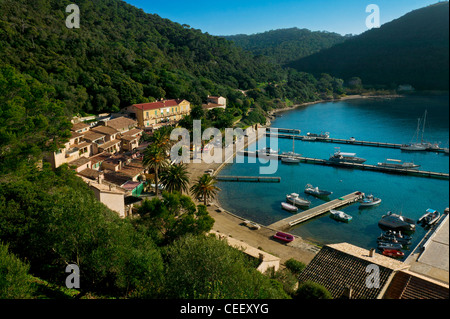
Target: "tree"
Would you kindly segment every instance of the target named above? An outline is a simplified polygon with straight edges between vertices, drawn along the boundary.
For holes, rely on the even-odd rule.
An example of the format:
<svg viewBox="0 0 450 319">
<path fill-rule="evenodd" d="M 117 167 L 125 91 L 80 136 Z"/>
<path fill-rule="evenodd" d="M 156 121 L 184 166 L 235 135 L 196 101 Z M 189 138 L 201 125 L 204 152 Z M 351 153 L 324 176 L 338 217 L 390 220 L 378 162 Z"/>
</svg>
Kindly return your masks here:
<svg viewBox="0 0 450 319">
<path fill-rule="evenodd" d="M 161 183 L 163 184 L 165 188 L 168 192 L 172 192 L 177 191 L 181 193 L 184 192 L 188 192 L 189 188 L 189 175 L 186 164 L 180 163 L 178 164 L 171 165 L 162 171 L 160 175 L 161 179 Z"/>
<path fill-rule="evenodd" d="M 151 200 L 144 200 L 138 209 L 138 213 L 141 218 L 136 221 L 136 224 L 144 226 L 147 235 L 160 245 L 166 245 L 183 236 L 189 234 L 197 235 L 204 234 L 210 230 L 214 224 L 214 220 L 209 214 L 205 206 L 201 205 L 196 206 L 190 197 L 175 191 L 174 193 L 163 192 L 162 199 L 158 198 L 154 198 Z"/>
<path fill-rule="evenodd" d="M 29 265 L 24 263 L 19 259 L 8 251 L 8 245 L 5 245 L 0 242 L 0 299 L 26 299 L 32 297 L 34 289 L 31 283 L 31 277 L 28 272 L 29 270 Z"/>
<path fill-rule="evenodd" d="M 159 173 L 160 169 L 164 169 L 168 164 L 166 157 L 166 153 L 165 149 L 160 147 L 159 145 L 155 143 L 148 146 L 144 151 L 143 164 L 149 168 L 153 169 L 155 173 L 155 193 L 158 197 L 159 183 Z"/>
<path fill-rule="evenodd" d="M 198 198 L 202 197 L 205 207 L 207 204 L 207 200 L 213 198 L 217 193 L 221 189 L 214 185 L 218 182 L 217 181 L 213 179 L 213 177 L 207 174 L 205 174 L 198 178 L 197 182 L 190 188 L 191 193 L 197 198 Z"/>
<path fill-rule="evenodd" d="M 167 250 L 167 268 L 165 294 L 168 298 L 179 299 L 185 298 L 190 299 L 198 298 L 203 299 L 282 299 L 289 298 L 277 281 L 271 279 L 257 271 L 242 251 L 231 247 L 224 240 L 219 240 L 214 237 L 196 236 L 188 235 L 170 245 Z"/>
<path fill-rule="evenodd" d="M 307 281 L 301 284 L 300 284 L 294 296 L 294 299 L 332 299 L 332 297 L 330 293 L 326 288 L 319 284 L 309 281 Z"/>
</svg>

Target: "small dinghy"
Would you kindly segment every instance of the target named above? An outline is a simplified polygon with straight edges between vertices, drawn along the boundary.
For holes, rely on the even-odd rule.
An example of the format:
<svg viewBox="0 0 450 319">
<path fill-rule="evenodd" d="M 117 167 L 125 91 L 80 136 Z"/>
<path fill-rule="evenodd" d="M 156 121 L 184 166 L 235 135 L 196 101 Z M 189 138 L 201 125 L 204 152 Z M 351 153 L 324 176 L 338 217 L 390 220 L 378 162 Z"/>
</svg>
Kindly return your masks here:
<svg viewBox="0 0 450 319">
<path fill-rule="evenodd" d="M 424 226 L 430 226 L 437 222 L 440 216 L 440 213 L 437 211 L 433 209 L 427 209 L 425 214 L 419 218 L 418 222 L 416 223 L 421 224 Z"/>
<path fill-rule="evenodd" d="M 399 243 L 383 242 L 378 242 L 378 247 L 380 250 L 389 249 L 393 249 L 397 250 L 402 249 L 403 245 Z"/>
<path fill-rule="evenodd" d="M 378 241 L 382 242 L 386 242 L 399 243 L 405 246 L 407 246 L 411 245 L 411 241 L 410 237 L 399 237 L 394 235 L 394 234 L 386 232 L 386 233 L 380 235 L 377 239 Z"/>
<path fill-rule="evenodd" d="M 379 198 L 374 197 L 372 194 L 367 196 L 365 195 L 357 202 L 359 202 L 361 207 L 365 207 L 372 206 L 380 204 L 382 200 Z"/>
<path fill-rule="evenodd" d="M 294 236 L 286 233 L 280 232 L 278 232 L 274 235 L 273 236 L 274 238 L 285 242 L 291 242 L 295 240 Z"/>
<path fill-rule="evenodd" d="M 299 209 L 295 206 L 285 202 L 282 202 L 281 205 L 284 210 L 291 212 L 297 212 L 298 210 Z"/>
<path fill-rule="evenodd" d="M 311 202 L 299 196 L 300 195 L 296 193 L 292 193 L 288 195 L 286 195 L 286 200 L 290 203 L 297 206 L 302 206 L 309 207 L 311 203 Z"/>
<path fill-rule="evenodd" d="M 305 187 L 304 193 L 315 196 L 328 196 L 332 194 L 332 192 L 331 191 L 321 190 L 317 187 L 313 187 L 311 184 L 307 184 Z"/>
<path fill-rule="evenodd" d="M 404 257 L 404 253 L 398 250 L 394 249 L 384 249 L 382 253 L 384 255 L 389 257 L 398 258 Z"/>
<path fill-rule="evenodd" d="M 261 228 L 260 225 L 252 221 L 247 220 L 243 222 L 245 223 L 244 224 L 251 229 L 259 230 Z"/>
<path fill-rule="evenodd" d="M 334 219 L 339 221 L 348 222 L 352 220 L 352 216 L 349 215 L 341 211 L 331 210 L 330 209 L 331 217 Z"/>
</svg>

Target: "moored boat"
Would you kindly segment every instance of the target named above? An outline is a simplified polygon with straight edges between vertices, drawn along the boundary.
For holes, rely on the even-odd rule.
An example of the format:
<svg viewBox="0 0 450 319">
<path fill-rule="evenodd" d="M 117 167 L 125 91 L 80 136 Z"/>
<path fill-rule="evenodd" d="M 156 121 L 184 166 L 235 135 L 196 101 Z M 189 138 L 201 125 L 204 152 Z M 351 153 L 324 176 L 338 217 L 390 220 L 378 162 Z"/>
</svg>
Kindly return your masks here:
<svg viewBox="0 0 450 319">
<path fill-rule="evenodd" d="M 304 193 L 315 196 L 328 196 L 332 194 L 332 192 L 330 191 L 322 190 L 317 187 L 313 187 L 311 184 L 307 184 L 305 187 Z"/>
<path fill-rule="evenodd" d="M 391 232 L 386 232 L 382 234 L 377 238 L 377 241 L 382 242 L 386 242 L 399 243 L 405 246 L 407 246 L 411 245 L 411 238 L 406 236 L 404 237 L 400 237 Z"/>
<path fill-rule="evenodd" d="M 418 224 L 422 224 L 424 226 L 430 226 L 437 222 L 440 216 L 440 213 L 437 211 L 433 209 L 427 209 L 425 214 L 421 216 L 417 222 Z"/>
<path fill-rule="evenodd" d="M 334 219 L 340 221 L 348 222 L 352 220 L 352 216 L 349 215 L 341 211 L 334 210 L 330 210 L 331 216 Z"/>
<path fill-rule="evenodd" d="M 416 169 L 421 166 L 416 164 L 415 164 L 412 162 L 402 162 L 401 160 L 393 159 L 386 159 L 386 162 L 378 163 L 377 162 L 377 166 L 381 167 L 397 169 Z"/>
<path fill-rule="evenodd" d="M 286 195 L 286 200 L 290 203 L 297 206 L 305 206 L 309 207 L 311 203 L 310 201 L 303 198 L 299 196 L 300 195 L 296 193 L 292 193 L 288 195 Z"/>
<path fill-rule="evenodd" d="M 415 221 L 406 217 L 396 214 L 395 214 L 390 211 L 387 214 L 382 216 L 378 223 L 379 227 L 383 229 L 387 229 L 399 231 L 415 231 Z"/>
<path fill-rule="evenodd" d="M 399 243 L 383 242 L 378 242 L 378 247 L 380 250 L 387 249 L 393 249 L 397 250 L 402 249 L 403 245 Z"/>
<path fill-rule="evenodd" d="M 259 152 L 257 153 L 272 154 L 278 154 L 278 151 L 275 150 L 270 148 L 271 147 L 266 147 L 257 151 Z"/>
<path fill-rule="evenodd" d="M 381 203 L 382 200 L 379 198 L 375 197 L 371 194 L 369 195 L 365 195 L 359 200 L 357 201 L 359 202 L 361 207 L 373 206 Z"/>
<path fill-rule="evenodd" d="M 282 202 L 281 205 L 284 210 L 291 212 L 297 212 L 298 210 L 299 209 L 295 206 L 285 202 Z"/>
<path fill-rule="evenodd" d="M 281 162 L 285 163 L 292 164 L 300 163 L 300 159 L 297 157 L 300 157 L 302 155 L 300 154 L 295 153 L 295 139 L 293 135 L 293 148 L 291 152 L 285 152 L 281 154 L 284 155 L 281 159 Z"/>
<path fill-rule="evenodd" d="M 386 256 L 391 257 L 397 258 L 404 257 L 404 253 L 401 251 L 394 249 L 384 249 L 382 253 L 382 254 Z"/>
<path fill-rule="evenodd" d="M 280 232 L 278 232 L 274 235 L 273 236 L 274 238 L 285 242 L 290 242 L 294 241 L 295 237 L 292 235 L 286 233 Z"/>
<path fill-rule="evenodd" d="M 358 157 L 356 157 L 356 153 L 351 153 L 341 152 L 338 147 L 337 150 L 329 159 L 330 162 L 341 163 L 339 162 L 356 163 L 363 163 L 367 160 L 366 159 Z"/>
<path fill-rule="evenodd" d="M 315 141 L 317 138 L 318 137 L 312 136 L 303 136 L 302 139 L 302 141 Z"/>
<path fill-rule="evenodd" d="M 320 138 L 326 139 L 324 138 L 329 138 L 329 132 L 327 132 L 323 133 L 323 132 L 319 134 L 313 133 L 308 132 L 307 135 L 307 136 L 311 137 Z"/>
</svg>

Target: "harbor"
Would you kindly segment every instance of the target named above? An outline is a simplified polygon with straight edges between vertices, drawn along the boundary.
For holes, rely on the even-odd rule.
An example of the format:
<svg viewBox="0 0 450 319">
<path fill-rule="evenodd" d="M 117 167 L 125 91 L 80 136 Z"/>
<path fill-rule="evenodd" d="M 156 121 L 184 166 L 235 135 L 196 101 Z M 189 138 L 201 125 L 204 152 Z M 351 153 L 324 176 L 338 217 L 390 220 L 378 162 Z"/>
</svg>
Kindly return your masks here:
<svg viewBox="0 0 450 319">
<path fill-rule="evenodd" d="M 222 190 L 219 196 L 219 202 L 226 211 L 271 229 L 274 233 L 284 229 L 272 228 L 287 218 L 291 221 L 295 220 L 293 213 L 282 208 L 281 203 L 286 200 L 286 194 L 297 193 L 312 203 L 307 211 L 335 200 L 340 196 L 358 191 L 382 199 L 380 204 L 365 208 L 359 203 L 344 205 L 337 209 L 353 217 L 351 222 L 337 222 L 326 212 L 292 226 L 285 223 L 286 231 L 305 240 L 319 244 L 346 242 L 368 249 L 378 246 L 377 239 L 382 231 L 378 225 L 379 220 L 389 211 L 417 220 L 430 208 L 442 212 L 448 206 L 449 176 L 449 157 L 443 151 L 402 151 L 399 144 L 410 140 L 417 123 L 417 117 L 423 116 L 425 107 L 429 109 L 424 140 L 440 142 L 440 147 L 447 147 L 448 141 L 447 107 L 448 97 L 407 98 L 386 100 L 378 99 L 365 99 L 323 103 L 284 112 L 281 116 L 272 120 L 271 127 L 284 129 L 277 132 L 285 136 L 274 143 L 270 135 L 266 135 L 265 144 L 261 139 L 240 153 L 244 156 L 259 156 L 255 152 L 264 148 L 277 151 L 279 153 L 260 157 L 263 161 L 251 159 L 225 166 L 218 175 L 233 176 L 261 176 L 260 168 L 269 165 L 274 166 L 274 161 L 280 160 L 273 175 L 281 178 L 280 183 L 254 183 L 240 182 L 234 183 L 218 181 L 218 185 Z M 315 143 L 299 140 L 308 133 L 333 132 L 330 137 L 355 137 L 355 139 L 343 139 L 334 145 L 330 142 Z M 338 145 L 343 153 L 353 153 L 367 160 L 363 163 L 329 162 Z M 303 193 L 307 184 L 334 192 L 329 198 L 320 198 Z M 412 238 L 411 248 L 418 244 L 427 232 L 427 228 L 418 224 Z M 283 156 L 293 156 L 294 152 L 299 155 L 299 163 L 280 162 Z M 419 166 L 399 166 L 405 164 L 413 163 Z M 359 141 L 368 142 L 363 145 L 358 145 Z M 403 251 L 407 257 L 409 250 Z"/>
</svg>

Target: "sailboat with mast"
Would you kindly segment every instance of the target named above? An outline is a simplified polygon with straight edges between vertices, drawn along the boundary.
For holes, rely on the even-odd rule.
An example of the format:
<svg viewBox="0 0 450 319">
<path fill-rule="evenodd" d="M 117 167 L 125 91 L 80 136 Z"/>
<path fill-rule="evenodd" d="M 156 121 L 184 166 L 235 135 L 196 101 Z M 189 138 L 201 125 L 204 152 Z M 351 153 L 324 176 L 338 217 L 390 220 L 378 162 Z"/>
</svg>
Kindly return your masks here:
<svg viewBox="0 0 450 319">
<path fill-rule="evenodd" d="M 425 124 L 426 122 L 427 110 L 425 110 L 424 118 L 423 122 L 422 133 L 421 138 L 419 143 L 420 127 L 420 119 L 419 117 L 416 132 L 413 138 L 416 137 L 416 142 L 412 142 L 408 144 L 405 144 L 401 145 L 400 149 L 402 150 L 411 151 L 424 151 L 430 148 L 431 144 L 429 142 L 425 142 L 423 138 L 424 136 Z"/>
<path fill-rule="evenodd" d="M 290 152 L 284 152 L 280 155 L 284 155 L 283 156 L 281 159 L 282 162 L 291 164 L 291 163 L 295 164 L 296 163 L 300 163 L 300 161 L 299 157 L 301 157 L 301 154 L 299 154 L 295 153 L 295 138 L 293 135 L 293 142 L 292 151 Z"/>
</svg>

